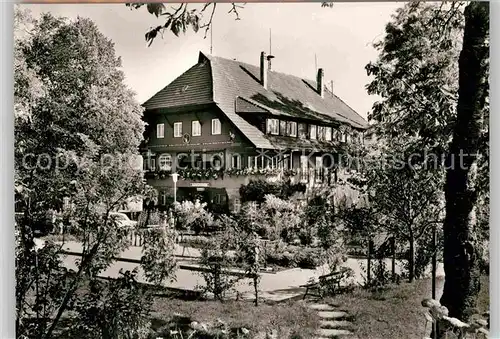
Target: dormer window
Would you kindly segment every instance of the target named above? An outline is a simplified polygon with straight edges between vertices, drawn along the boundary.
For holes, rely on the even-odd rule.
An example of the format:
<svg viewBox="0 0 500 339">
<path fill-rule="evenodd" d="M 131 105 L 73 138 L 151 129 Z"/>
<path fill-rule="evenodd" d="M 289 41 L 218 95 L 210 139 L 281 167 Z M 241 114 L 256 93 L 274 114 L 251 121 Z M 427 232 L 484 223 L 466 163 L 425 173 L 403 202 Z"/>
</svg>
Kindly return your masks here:
<svg viewBox="0 0 500 339">
<path fill-rule="evenodd" d="M 298 137 L 301 139 L 306 139 L 307 137 L 307 125 L 304 123 L 299 123 L 297 127 L 298 131 Z"/>
<path fill-rule="evenodd" d="M 292 137 L 296 137 L 297 135 L 297 123 L 295 122 L 287 122 L 286 131 L 286 135 Z"/>
<path fill-rule="evenodd" d="M 316 140 L 317 138 L 317 126 L 315 125 L 309 125 L 309 136 L 311 140 Z"/>
<path fill-rule="evenodd" d="M 267 119 L 266 133 L 268 134 L 277 135 L 279 134 L 279 120 L 277 119 Z"/>
<path fill-rule="evenodd" d="M 324 141 L 325 139 L 325 127 L 323 126 L 318 126 L 317 129 L 317 139 L 321 141 Z"/>
<path fill-rule="evenodd" d="M 328 141 L 332 141 L 332 127 L 325 127 L 325 140 Z"/>
<path fill-rule="evenodd" d="M 287 134 L 287 122 L 283 120 L 280 120 L 279 125 L 279 135 L 284 136 L 288 135 Z"/>
</svg>

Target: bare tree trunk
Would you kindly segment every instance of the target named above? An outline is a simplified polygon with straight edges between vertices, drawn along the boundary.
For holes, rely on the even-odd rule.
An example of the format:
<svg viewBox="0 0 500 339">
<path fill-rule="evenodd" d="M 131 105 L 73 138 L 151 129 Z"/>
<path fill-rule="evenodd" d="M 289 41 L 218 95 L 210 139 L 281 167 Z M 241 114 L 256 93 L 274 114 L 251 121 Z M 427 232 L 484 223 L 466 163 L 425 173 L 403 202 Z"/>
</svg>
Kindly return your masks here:
<svg viewBox="0 0 500 339">
<path fill-rule="evenodd" d="M 488 90 L 487 67 L 489 53 L 487 45 L 489 33 L 489 2 L 470 2 L 465 9 L 465 24 L 462 50 L 459 59 L 459 96 L 457 108 L 457 119 L 450 150 L 445 189 L 446 205 L 446 216 L 444 224 L 444 258 L 445 282 L 441 303 L 448 308 L 450 316 L 458 318 L 464 321 L 468 320 L 468 312 L 476 306 L 476 301 L 480 288 L 479 280 L 480 276 L 477 245 L 474 239 L 473 229 L 474 221 L 474 207 L 476 203 L 477 193 L 473 184 L 474 167 L 476 160 L 480 135 L 480 124 Z"/>
<path fill-rule="evenodd" d="M 256 273 L 253 278 L 254 289 L 255 297 L 255 306 L 258 306 L 258 297 L 259 299 L 258 290 L 258 274 Z"/>
</svg>

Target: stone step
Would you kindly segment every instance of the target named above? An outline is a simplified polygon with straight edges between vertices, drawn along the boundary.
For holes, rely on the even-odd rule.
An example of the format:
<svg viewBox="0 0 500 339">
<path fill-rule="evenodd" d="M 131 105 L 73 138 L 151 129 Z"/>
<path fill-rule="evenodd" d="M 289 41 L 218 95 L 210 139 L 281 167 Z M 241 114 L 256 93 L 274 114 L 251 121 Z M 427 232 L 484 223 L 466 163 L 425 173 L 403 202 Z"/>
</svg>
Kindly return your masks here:
<svg viewBox="0 0 500 339">
<path fill-rule="evenodd" d="M 345 312 L 341 311 L 319 311 L 318 314 L 319 317 L 325 319 L 340 319 L 345 318 L 349 315 Z"/>
<path fill-rule="evenodd" d="M 309 308 L 314 310 L 321 311 L 333 311 L 334 309 L 335 308 L 328 304 L 309 304 Z"/>
<path fill-rule="evenodd" d="M 343 320 L 320 320 L 320 327 L 323 328 L 335 329 L 349 327 L 353 325 L 351 322 Z"/>
<path fill-rule="evenodd" d="M 319 329 L 317 332 L 318 335 L 325 338 L 336 338 L 340 336 L 345 336 L 352 335 L 352 332 L 348 330 L 340 329 Z"/>
</svg>

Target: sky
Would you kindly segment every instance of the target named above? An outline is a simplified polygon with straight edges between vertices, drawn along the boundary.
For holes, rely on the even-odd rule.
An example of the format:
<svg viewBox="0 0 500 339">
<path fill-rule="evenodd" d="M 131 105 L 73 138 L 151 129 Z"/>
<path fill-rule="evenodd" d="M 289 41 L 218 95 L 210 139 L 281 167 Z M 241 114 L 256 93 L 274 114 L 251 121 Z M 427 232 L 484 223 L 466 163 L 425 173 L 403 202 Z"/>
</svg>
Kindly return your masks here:
<svg viewBox="0 0 500 339">
<path fill-rule="evenodd" d="M 272 63 L 273 70 L 314 80 L 316 76 L 316 67 L 323 67 L 328 87 L 333 80 L 333 92 L 365 118 L 377 98 L 367 94 L 365 87 L 370 80 L 364 68 L 369 61 L 375 61 L 378 54 L 371 44 L 384 36 L 385 27 L 398 7 L 404 6 L 402 2 L 357 3 L 334 3 L 333 8 L 322 8 L 320 3 L 247 3 L 239 12 L 240 20 L 235 20 L 234 14 L 229 14 L 230 4 L 219 3 L 214 17 L 212 37 L 212 54 L 252 64 L 258 65 L 261 51 L 269 53 L 271 36 L 271 51 L 275 58 Z M 141 104 L 171 82 L 197 62 L 199 52 L 210 53 L 210 35 L 204 40 L 204 30 L 197 33 L 190 31 L 178 37 L 169 32 L 158 38 L 148 48 L 144 35 L 150 28 L 164 23 L 164 18 L 157 18 L 147 12 L 145 8 L 134 11 L 122 4 L 25 4 L 35 16 L 45 12 L 70 18 L 87 17 L 94 21 L 102 33 L 114 42 L 117 55 L 121 57 L 127 85 L 136 93 L 136 98 Z M 193 8 L 199 8 L 199 4 L 192 4 Z"/>
</svg>

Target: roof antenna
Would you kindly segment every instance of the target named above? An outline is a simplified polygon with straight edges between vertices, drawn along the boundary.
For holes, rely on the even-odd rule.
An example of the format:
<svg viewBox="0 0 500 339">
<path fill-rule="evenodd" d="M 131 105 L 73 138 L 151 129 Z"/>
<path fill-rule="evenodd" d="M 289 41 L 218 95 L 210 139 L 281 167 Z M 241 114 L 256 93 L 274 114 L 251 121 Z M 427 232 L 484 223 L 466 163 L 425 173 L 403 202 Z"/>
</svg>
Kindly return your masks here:
<svg viewBox="0 0 500 339">
<path fill-rule="evenodd" d="M 267 56 L 268 64 L 268 69 L 270 72 L 271 68 L 271 61 L 274 57 L 271 52 L 272 52 L 272 46 L 271 31 L 271 27 L 269 30 L 269 55 Z"/>
</svg>

